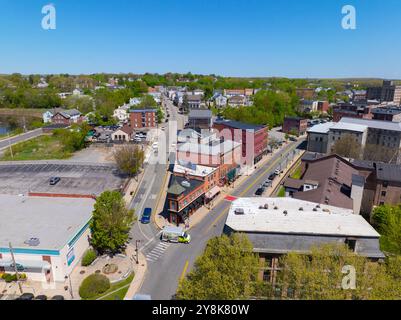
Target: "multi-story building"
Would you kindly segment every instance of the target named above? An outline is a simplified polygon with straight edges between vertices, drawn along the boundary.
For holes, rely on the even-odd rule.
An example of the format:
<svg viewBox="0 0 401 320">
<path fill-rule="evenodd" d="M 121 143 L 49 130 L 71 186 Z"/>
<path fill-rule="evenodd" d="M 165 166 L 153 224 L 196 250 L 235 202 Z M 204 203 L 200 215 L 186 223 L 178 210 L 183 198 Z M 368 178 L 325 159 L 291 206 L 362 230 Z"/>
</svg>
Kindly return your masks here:
<svg viewBox="0 0 401 320">
<path fill-rule="evenodd" d="M 384 80 L 383 83 L 382 87 L 371 87 L 367 89 L 367 99 L 374 100 L 378 100 L 382 102 L 392 102 L 400 106 L 401 102 L 401 86 L 396 86 L 393 81 L 388 80 Z"/>
<path fill-rule="evenodd" d="M 261 269 L 259 277 L 267 282 L 274 283 L 280 270 L 279 261 L 280 257 L 291 252 L 301 253 L 306 255 L 310 254 L 313 247 L 330 244 L 345 244 L 356 254 L 376 261 L 384 259 L 385 255 L 381 252 L 379 240 L 380 236 L 374 229 L 362 216 L 354 214 L 352 210 L 289 198 L 240 198 L 232 202 L 223 232 L 228 235 L 235 233 L 246 234 L 253 245 L 255 251 L 259 256 Z"/>
<path fill-rule="evenodd" d="M 298 135 L 298 136 L 303 135 L 307 132 L 308 124 L 307 119 L 305 119 L 298 117 L 286 117 L 284 120 L 283 128 L 283 132 L 288 134 L 292 134 L 294 133 Z"/>
<path fill-rule="evenodd" d="M 191 109 L 189 113 L 188 120 L 188 124 L 187 128 L 189 128 L 200 132 L 202 130 L 209 130 L 212 128 L 213 124 L 213 115 L 211 111 L 206 109 Z"/>
<path fill-rule="evenodd" d="M 336 105 L 333 109 L 333 120 L 334 122 L 338 122 L 344 117 L 349 117 L 367 119 L 372 119 L 373 116 L 371 112 L 373 106 L 368 105 L 364 103 L 343 103 Z"/>
<path fill-rule="evenodd" d="M 368 127 L 365 125 L 350 123 L 340 122 L 335 124 L 330 128 L 328 138 L 327 153 L 331 153 L 334 152 L 334 148 L 335 144 L 345 136 L 352 136 L 360 147 L 361 147 L 360 151 L 362 154 L 363 149 L 366 145 L 368 134 Z"/>
<path fill-rule="evenodd" d="M 385 107 L 381 107 L 373 109 L 372 108 L 373 120 L 391 121 L 394 122 L 401 122 L 401 108 L 394 106 L 387 106 Z"/>
<path fill-rule="evenodd" d="M 329 136 L 330 128 L 336 123 L 330 122 L 322 124 L 316 125 L 311 128 L 307 130 L 308 136 L 308 141 L 307 150 L 311 152 L 324 153 L 326 153 L 328 149 Z"/>
<path fill-rule="evenodd" d="M 53 109 L 55 110 L 50 110 L 45 113 L 44 118 L 44 119 L 49 117 L 50 115 L 50 122 L 53 124 L 71 125 L 74 124 L 81 123 L 84 121 L 84 117 L 82 116 L 81 112 L 75 109 L 68 110 L 60 109 Z"/>
<path fill-rule="evenodd" d="M 130 110 L 130 125 L 133 129 L 150 128 L 154 128 L 157 126 L 157 122 L 156 115 L 157 110 L 153 109 L 133 109 L 135 110 Z"/>
<path fill-rule="evenodd" d="M 192 95 L 188 94 L 187 96 L 186 94 L 186 100 L 188 104 L 188 109 L 200 109 L 202 101 L 202 96 L 200 95 Z M 184 100 L 185 102 L 185 97 Z"/>
<path fill-rule="evenodd" d="M 252 165 L 260 161 L 264 155 L 268 153 L 268 128 L 264 126 L 255 125 L 243 123 L 235 121 L 225 120 L 216 120 L 213 127 L 220 133 L 220 137 L 224 137 L 227 139 L 233 140 L 242 144 L 242 164 Z"/>
</svg>

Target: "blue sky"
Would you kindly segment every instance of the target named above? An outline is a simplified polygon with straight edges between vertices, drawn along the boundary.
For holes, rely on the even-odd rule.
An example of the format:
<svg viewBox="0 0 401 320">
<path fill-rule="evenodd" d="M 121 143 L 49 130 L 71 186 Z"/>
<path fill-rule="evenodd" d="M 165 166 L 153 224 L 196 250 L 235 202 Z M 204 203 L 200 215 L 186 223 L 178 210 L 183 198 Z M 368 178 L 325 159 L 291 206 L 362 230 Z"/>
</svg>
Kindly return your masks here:
<svg viewBox="0 0 401 320">
<path fill-rule="evenodd" d="M 41 28 L 42 7 L 50 2 L 35 0 L 0 0 L 0 73 L 63 73 L 132 72 L 136 73 L 153 72 L 187 72 L 233 76 L 339 77 L 370 77 L 401 78 L 401 0 L 191 0 L 53 0 L 57 13 L 57 30 L 46 31 Z M 355 5 L 357 16 L 357 30 L 345 30 L 341 28 L 342 7 L 348 4 Z"/>
</svg>

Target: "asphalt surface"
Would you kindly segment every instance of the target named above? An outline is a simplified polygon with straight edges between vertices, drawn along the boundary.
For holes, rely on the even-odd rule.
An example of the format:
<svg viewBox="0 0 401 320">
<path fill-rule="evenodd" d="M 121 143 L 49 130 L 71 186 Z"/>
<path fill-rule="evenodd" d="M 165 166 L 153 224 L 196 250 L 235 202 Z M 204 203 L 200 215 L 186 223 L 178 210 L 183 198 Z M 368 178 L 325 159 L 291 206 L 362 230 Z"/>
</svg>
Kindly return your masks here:
<svg viewBox="0 0 401 320">
<path fill-rule="evenodd" d="M 201 255 L 208 240 L 222 234 L 225 222 L 231 203 L 224 199 L 212 209 L 209 214 L 190 231 L 192 239 L 191 244 L 172 244 L 160 242 L 160 232 L 154 225 L 143 225 L 139 222 L 135 224 L 131 233 L 132 241 L 141 240 L 140 249 L 147 259 L 148 269 L 140 293 L 151 295 L 153 300 L 168 300 L 173 299 L 178 287 L 179 280 L 185 276 L 192 268 L 197 257 Z M 276 154 L 265 166 L 260 168 L 240 185 L 236 185 L 231 195 L 235 197 L 252 197 L 257 189 L 268 179 L 269 175 L 278 168 L 282 168 L 295 155 L 294 151 L 300 146 L 302 141 L 292 143 L 283 147 L 282 151 Z M 155 208 L 159 192 L 160 192 L 167 169 L 167 165 L 150 165 L 146 170 L 142 184 L 131 206 L 136 209 L 139 219 L 144 208 Z M 177 118 L 176 108 L 171 114 L 171 120 Z"/>
<path fill-rule="evenodd" d="M 8 139 L 0 140 L 0 150 L 4 149 L 10 146 L 11 145 L 24 141 L 35 138 L 43 134 L 43 133 L 42 129 L 35 129 L 37 130 L 30 131 L 26 133 L 22 134 L 18 136 L 12 137 Z"/>
</svg>

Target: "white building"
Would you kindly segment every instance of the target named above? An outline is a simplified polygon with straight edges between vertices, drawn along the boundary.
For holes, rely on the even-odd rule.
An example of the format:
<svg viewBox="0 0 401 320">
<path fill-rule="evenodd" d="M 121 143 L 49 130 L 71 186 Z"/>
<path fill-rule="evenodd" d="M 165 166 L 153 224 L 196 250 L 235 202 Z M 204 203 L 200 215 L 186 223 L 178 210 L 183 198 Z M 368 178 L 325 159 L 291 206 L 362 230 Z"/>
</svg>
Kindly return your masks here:
<svg viewBox="0 0 401 320">
<path fill-rule="evenodd" d="M 89 226 L 95 201 L 90 199 L 53 198 L 0 195 L 1 208 L 0 213 L 0 272 L 14 273 L 13 263 L 9 246 L 11 242 L 17 266 L 20 272 L 27 274 L 28 279 L 34 281 L 55 282 L 64 282 L 66 276 L 68 276 L 79 262 L 83 254 L 89 247 L 88 238 L 90 234 Z"/>
</svg>

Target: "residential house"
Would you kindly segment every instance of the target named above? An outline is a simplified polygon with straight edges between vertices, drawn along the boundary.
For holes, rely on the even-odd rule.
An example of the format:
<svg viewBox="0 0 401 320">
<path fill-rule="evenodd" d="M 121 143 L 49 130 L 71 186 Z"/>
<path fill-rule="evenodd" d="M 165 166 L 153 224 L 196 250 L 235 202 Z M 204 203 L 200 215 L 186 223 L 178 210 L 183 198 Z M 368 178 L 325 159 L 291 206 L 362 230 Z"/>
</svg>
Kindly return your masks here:
<svg viewBox="0 0 401 320">
<path fill-rule="evenodd" d="M 51 123 L 54 124 L 62 124 L 69 125 L 82 123 L 84 121 L 84 117 L 82 116 L 81 112 L 75 109 L 66 110 L 60 109 L 54 109 L 56 110 L 53 115 L 51 119 Z"/>
<path fill-rule="evenodd" d="M 209 130 L 212 128 L 213 124 L 213 116 L 212 111 L 211 111 L 207 109 L 191 109 L 189 113 L 188 120 L 188 128 L 201 132 L 201 130 Z"/>
<path fill-rule="evenodd" d="M 127 124 L 125 125 L 114 132 L 113 132 L 111 136 L 113 141 L 118 142 L 128 142 L 132 140 L 132 135 L 133 137 L 134 129 L 129 125 Z"/>
<path fill-rule="evenodd" d="M 247 104 L 247 100 L 245 96 L 241 95 L 236 95 L 229 98 L 228 99 L 227 104 L 232 107 L 236 107 L 245 106 Z"/>
</svg>

